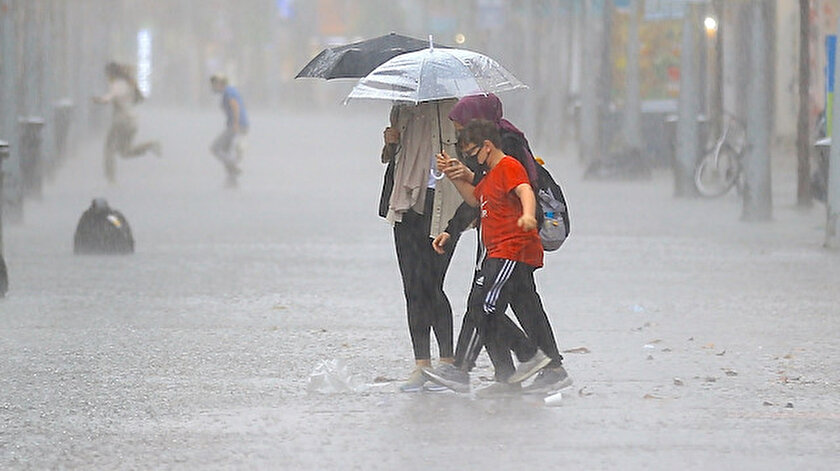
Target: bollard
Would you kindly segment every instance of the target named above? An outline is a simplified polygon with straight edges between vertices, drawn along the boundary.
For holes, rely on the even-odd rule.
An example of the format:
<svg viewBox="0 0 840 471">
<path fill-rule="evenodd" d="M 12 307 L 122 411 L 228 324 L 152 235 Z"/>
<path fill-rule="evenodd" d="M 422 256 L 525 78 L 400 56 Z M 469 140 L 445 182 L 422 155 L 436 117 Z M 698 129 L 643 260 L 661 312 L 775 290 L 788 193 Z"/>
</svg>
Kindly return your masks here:
<svg viewBox="0 0 840 471">
<path fill-rule="evenodd" d="M 56 160 L 59 164 L 66 157 L 69 131 L 70 126 L 74 109 L 74 105 L 72 101 L 65 98 L 55 103 L 54 108 L 54 117 L 55 121 L 54 130 L 55 132 L 54 137 L 56 153 Z"/>
<path fill-rule="evenodd" d="M 4 297 L 8 289 L 8 276 L 3 253 L 3 202 L 3 162 L 8 159 L 9 153 L 9 148 L 8 143 L 4 141 L 0 141 L 0 298 Z"/>
<path fill-rule="evenodd" d="M 33 196 L 40 199 L 41 195 L 42 165 L 41 160 L 41 134 L 44 124 L 43 118 L 33 116 L 19 118 L 19 136 L 20 162 L 21 176 L 24 196 Z"/>
</svg>

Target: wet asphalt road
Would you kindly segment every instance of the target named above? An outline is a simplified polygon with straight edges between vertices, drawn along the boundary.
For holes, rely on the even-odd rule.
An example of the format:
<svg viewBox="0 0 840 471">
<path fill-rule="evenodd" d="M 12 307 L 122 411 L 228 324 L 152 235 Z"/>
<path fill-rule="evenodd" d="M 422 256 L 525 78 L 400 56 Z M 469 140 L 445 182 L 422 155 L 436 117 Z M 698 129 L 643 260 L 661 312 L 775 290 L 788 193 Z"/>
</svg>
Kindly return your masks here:
<svg viewBox="0 0 840 471">
<path fill-rule="evenodd" d="M 98 139 L 84 144 L 45 186 L 43 199 L 26 203 L 24 224 L 5 226 L 5 253 L 11 276 L 11 292 L 0 304 L 0 469 L 834 469 L 840 454 L 840 255 L 821 249 L 824 209 L 794 210 L 792 165 L 776 161 L 774 222 L 743 224 L 735 195 L 712 201 L 673 199 L 671 178 L 661 170 L 648 182 L 584 182 L 576 159 L 560 152 L 540 151 L 564 186 L 573 212 L 573 236 L 561 250 L 550 255 L 536 279 L 562 349 L 584 353 L 566 353 L 567 368 L 575 380 L 558 407 L 545 407 L 537 397 L 481 399 L 452 394 L 400 394 L 396 388 L 412 367 L 399 277 L 389 227 L 375 215 L 382 170 L 377 158 L 388 106 L 352 104 L 328 116 L 256 113 L 240 189 L 224 189 L 222 169 L 206 152 L 222 121 L 217 111 L 143 110 L 140 137 L 160 136 L 166 155 L 119 162 L 117 186 L 108 186 L 102 178 Z M 76 220 L 94 196 L 103 196 L 125 213 L 135 232 L 138 253 L 127 257 L 74 257 L 71 246 Z M 341 359 L 360 386 L 358 391 L 334 394 L 307 392 L 308 377 L 322 361 Z M 470 274 L 475 235 L 463 236 L 446 284 L 459 325 Z M 493 374 L 485 356 L 472 378 L 477 387 Z"/>
</svg>

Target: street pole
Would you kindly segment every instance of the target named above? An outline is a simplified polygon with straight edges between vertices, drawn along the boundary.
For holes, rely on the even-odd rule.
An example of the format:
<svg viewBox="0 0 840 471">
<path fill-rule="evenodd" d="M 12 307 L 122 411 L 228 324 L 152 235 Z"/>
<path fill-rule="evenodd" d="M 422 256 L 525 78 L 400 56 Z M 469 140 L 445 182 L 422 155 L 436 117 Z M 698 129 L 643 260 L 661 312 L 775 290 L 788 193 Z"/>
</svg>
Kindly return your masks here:
<svg viewBox="0 0 840 471">
<path fill-rule="evenodd" d="M 714 33 L 713 52 L 714 56 L 712 62 L 713 71 L 711 79 L 712 85 L 709 110 L 710 110 L 709 125 L 708 129 L 712 136 L 719 136 L 722 131 L 724 115 L 723 92 L 723 82 L 724 60 L 723 51 L 724 47 L 725 11 L 722 0 L 714 0 L 712 4 L 712 10 L 717 23 L 717 29 Z"/>
<path fill-rule="evenodd" d="M 626 145 L 630 148 L 636 150 L 642 150 L 641 123 L 640 72 L 639 62 L 640 56 L 639 13 L 640 0 L 630 0 L 627 46 L 626 91 L 626 97 L 624 121 L 624 137 Z"/>
<path fill-rule="evenodd" d="M 3 162 L 7 159 L 9 147 L 5 141 L 0 141 L 0 298 L 4 297 L 9 288 L 8 275 L 4 257 L 3 230 L 2 218 L 3 212 L 2 198 L 3 190 Z"/>
<path fill-rule="evenodd" d="M 17 18 L 20 6 L 20 0 L 3 0 L 0 15 L 0 50 L 2 56 L 2 67 L 0 71 L 2 78 L 2 88 L 0 92 L 2 96 L 2 107 L 0 111 L 2 115 L 3 139 L 10 143 L 10 156 L 3 165 L 3 170 L 5 174 L 5 183 L 3 191 L 0 195 L 0 203 L 5 209 L 6 222 L 13 221 L 18 222 L 22 220 L 23 208 L 22 188 L 20 174 L 20 156 L 18 143 L 18 128 L 17 117 L 21 111 L 20 100 L 21 96 L 20 92 L 19 69 L 21 65 L 18 54 L 21 34 Z"/>
<path fill-rule="evenodd" d="M 810 88 L 810 0 L 799 0 L 800 12 L 799 45 L 799 62 L 798 66 L 799 74 L 798 92 L 799 104 L 797 124 L 797 137 L 796 141 L 797 153 L 797 205 L 801 207 L 810 207 L 812 203 L 812 197 L 810 177 L 810 156 L 813 138 L 809 109 L 810 100 L 809 96 Z"/>
<path fill-rule="evenodd" d="M 559 88 L 557 108 L 558 124 L 554 143 L 559 147 L 565 147 L 570 134 L 569 129 L 574 125 L 569 121 L 570 96 L 572 91 L 573 63 L 573 49 L 575 25 L 577 21 L 574 7 L 569 5 L 560 8 L 562 13 L 559 17 L 559 23 L 555 25 L 556 34 L 560 34 L 560 42 L 557 52 L 560 58 L 559 69 Z"/>
<path fill-rule="evenodd" d="M 580 125 L 580 160 L 587 164 L 598 157 L 600 133 L 598 76 L 600 78 L 601 56 L 601 46 L 603 22 L 602 17 L 603 11 L 602 0 L 585 0 L 583 42 L 582 47 L 583 55 L 582 59 L 581 94 Z M 596 4 L 601 1 L 601 8 Z"/>
<path fill-rule="evenodd" d="M 700 113 L 700 96 L 702 92 L 699 77 L 699 61 L 698 55 L 700 30 L 699 19 L 699 7 L 695 4 L 690 4 L 684 20 L 681 57 L 680 62 L 680 86 L 677 131 L 676 153 L 673 164 L 674 169 L 675 197 L 693 197 L 698 194 L 694 184 L 694 171 L 699 155 L 699 140 L 698 117 Z"/>
<path fill-rule="evenodd" d="M 766 221 L 771 219 L 772 213 L 770 154 L 769 144 L 770 140 L 771 87 L 769 81 L 769 43 L 768 6 L 766 0 L 752 0 L 750 6 L 750 15 L 752 19 L 752 38 L 749 57 L 752 82 L 747 92 L 747 145 L 744 161 L 745 183 L 741 218 L 745 221 Z"/>
<path fill-rule="evenodd" d="M 840 248 L 840 145 L 831 145 L 829 153 L 829 161 L 826 206 L 827 215 L 825 245 L 826 248 L 836 249 Z M 840 134 L 840 93 L 834 93 L 832 107 L 833 111 L 831 121 L 831 135 L 837 138 Z M 840 53 L 835 49 L 835 65 L 840 57 Z M 840 34 L 840 20 L 838 20 L 837 30 Z"/>
</svg>

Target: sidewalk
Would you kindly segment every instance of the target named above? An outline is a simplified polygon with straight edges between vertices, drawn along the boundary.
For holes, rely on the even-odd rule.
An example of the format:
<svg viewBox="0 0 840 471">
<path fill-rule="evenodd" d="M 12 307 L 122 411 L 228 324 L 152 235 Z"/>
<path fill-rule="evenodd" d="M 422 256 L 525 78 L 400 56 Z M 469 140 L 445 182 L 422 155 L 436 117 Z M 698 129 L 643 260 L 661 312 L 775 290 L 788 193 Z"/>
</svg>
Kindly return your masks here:
<svg viewBox="0 0 840 471">
<path fill-rule="evenodd" d="M 101 174 L 100 142 L 91 142 L 45 187 L 43 202 L 27 204 L 24 224 L 4 228 L 11 284 L 8 298 L 0 302 L 0 422 L 0 467 L 7 469 L 49 468 L 302 469 L 834 469 L 840 452 L 840 254 L 823 250 L 824 207 L 795 210 L 788 175 L 774 174 L 774 221 L 766 223 L 740 223 L 740 205 L 734 194 L 716 200 L 674 199 L 670 175 L 660 170 L 648 182 L 584 182 L 575 159 L 539 152 L 563 186 L 571 207 L 572 236 L 559 252 L 549 254 L 536 279 L 563 351 L 567 367 L 575 382 L 557 407 L 546 407 L 536 398 L 478 400 L 452 394 L 400 394 L 396 388 L 413 366 L 390 228 L 375 215 L 383 169 L 378 160 L 387 107 L 378 115 L 352 105 L 327 116 L 256 114 L 239 190 L 223 189 L 223 171 L 206 150 L 222 123 L 219 113 L 152 109 L 141 116 L 141 135 L 162 137 L 165 157 L 118 162 L 118 187 L 108 187 Z M 126 215 L 135 233 L 138 252 L 129 258 L 73 257 L 70 244 L 77 219 L 93 197 L 102 195 Z M 341 358 L 361 383 L 370 385 L 363 393 L 307 394 L 307 379 L 318 363 Z M 467 232 L 460 243 L 446 285 L 459 326 L 471 272 L 475 235 Z M 482 354 L 475 376 L 492 376 L 488 360 Z"/>
</svg>

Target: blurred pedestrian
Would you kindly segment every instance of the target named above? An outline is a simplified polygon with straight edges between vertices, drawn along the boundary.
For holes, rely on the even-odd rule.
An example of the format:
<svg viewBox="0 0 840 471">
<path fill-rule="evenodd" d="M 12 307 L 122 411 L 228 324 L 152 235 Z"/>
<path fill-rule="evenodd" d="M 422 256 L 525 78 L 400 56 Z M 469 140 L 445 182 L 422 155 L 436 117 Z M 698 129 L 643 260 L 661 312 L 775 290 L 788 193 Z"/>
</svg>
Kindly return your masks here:
<svg viewBox="0 0 840 471">
<path fill-rule="evenodd" d="M 453 363 L 453 326 L 451 305 L 443 289 L 444 280 L 457 240 L 457 235 L 453 238 L 442 256 L 437 255 L 431 245 L 433 237 L 439 234 L 462 201 L 453 184 L 435 171 L 435 155 L 443 150 L 453 152 L 456 139 L 454 127 L 446 117 L 457 100 L 451 99 L 439 101 L 392 106 L 389 125 L 384 132 L 383 163 L 388 163 L 379 214 L 393 224 L 394 238 L 398 263 L 403 283 L 409 330 L 415 361 L 415 369 L 400 389 L 405 392 L 421 391 L 427 381 L 422 371 L 431 367 L 431 336 L 432 330 L 437 341 L 441 363 Z"/>
<path fill-rule="evenodd" d="M 237 179 L 241 172 L 239 165 L 244 156 L 245 146 L 245 140 L 249 127 L 249 120 L 244 101 L 236 87 L 232 86 L 226 76 L 219 74 L 213 74 L 210 79 L 211 87 L 214 92 L 222 95 L 221 106 L 224 112 L 226 120 L 225 128 L 212 143 L 211 151 L 220 161 L 224 166 L 227 175 L 226 182 L 227 186 L 234 188 L 237 184 Z"/>
<path fill-rule="evenodd" d="M 526 389 L 532 392 L 541 392 L 565 387 L 571 384 L 571 379 L 562 365 L 562 357 L 558 350 L 551 325 L 535 287 L 526 286 L 512 291 L 510 301 L 511 308 L 525 330 L 527 335 L 505 315 L 500 316 L 500 330 L 507 338 L 513 352 L 522 363 L 532 358 L 534 350 L 531 344 L 535 343 L 552 360 L 547 368 L 540 370 L 536 378 Z M 535 160 L 523 132 L 502 117 L 502 103 L 494 94 L 463 97 L 455 106 L 449 116 L 459 133 L 471 121 L 481 119 L 495 123 L 500 133 L 502 152 L 520 162 L 525 170 L 532 188 L 538 188 L 538 164 Z M 476 330 L 477 321 L 475 312 L 468 310 L 463 319 L 457 343 L 453 365 L 442 365 L 427 374 L 433 380 L 459 391 L 469 391 L 469 374 L 483 346 Z M 435 238 L 432 245 L 438 253 L 442 253 L 452 234 L 460 234 L 471 225 L 480 223 L 478 209 L 463 203 L 444 231 Z M 476 169 L 476 146 L 471 146 L 461 152 L 459 161 L 454 160 L 444 167 L 447 176 L 456 179 L 465 179 L 475 186 L 483 179 L 485 173 Z M 474 296 L 473 291 L 479 288 L 475 281 L 482 276 L 480 269 L 486 252 L 478 233 L 476 268 L 470 297 Z M 460 141 L 459 150 L 467 144 Z"/>
<path fill-rule="evenodd" d="M 161 144 L 156 141 L 150 141 L 134 145 L 133 140 L 138 130 L 137 121 L 134 110 L 135 105 L 143 101 L 144 97 L 138 86 L 131 66 L 114 62 L 109 62 L 104 69 L 108 82 L 108 90 L 104 95 L 92 97 L 94 102 L 100 104 L 112 104 L 112 121 L 106 139 L 104 147 L 104 169 L 105 175 L 109 182 L 114 183 L 116 179 L 115 157 L 118 154 L 125 158 L 139 157 L 150 151 L 159 157 L 161 153 Z"/>
</svg>

